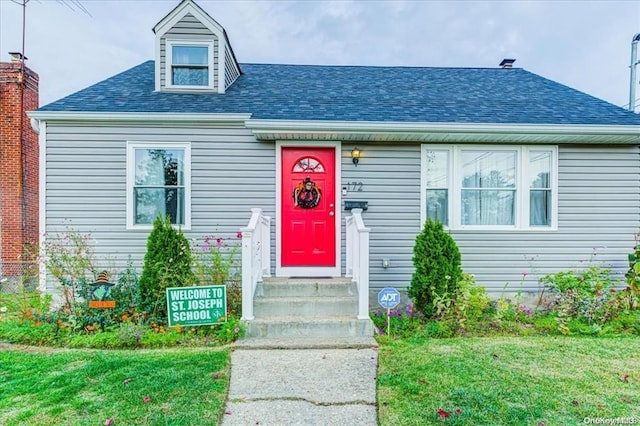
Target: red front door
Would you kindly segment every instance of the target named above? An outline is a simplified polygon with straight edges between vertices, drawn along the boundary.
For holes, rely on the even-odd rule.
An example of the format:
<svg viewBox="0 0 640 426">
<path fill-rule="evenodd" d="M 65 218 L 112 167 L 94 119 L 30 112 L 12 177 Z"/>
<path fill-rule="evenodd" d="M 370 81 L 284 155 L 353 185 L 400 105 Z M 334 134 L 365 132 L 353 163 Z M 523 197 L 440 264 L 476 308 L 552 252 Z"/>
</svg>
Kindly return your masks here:
<svg viewBox="0 0 640 426">
<path fill-rule="evenodd" d="M 282 147 L 282 194 L 281 199 L 282 267 L 336 267 L 335 180 L 335 148 L 294 148 Z"/>
</svg>

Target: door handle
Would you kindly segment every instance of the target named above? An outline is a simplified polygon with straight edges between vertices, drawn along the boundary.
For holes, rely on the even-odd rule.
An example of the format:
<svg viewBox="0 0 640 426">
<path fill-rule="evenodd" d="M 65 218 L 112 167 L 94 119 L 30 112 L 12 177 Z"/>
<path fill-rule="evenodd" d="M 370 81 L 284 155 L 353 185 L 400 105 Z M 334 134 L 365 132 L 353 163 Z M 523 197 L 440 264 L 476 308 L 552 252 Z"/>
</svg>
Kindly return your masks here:
<svg viewBox="0 0 640 426">
<path fill-rule="evenodd" d="M 334 212 L 332 211 L 330 211 L 329 214 L 329 216 L 334 216 Z"/>
</svg>

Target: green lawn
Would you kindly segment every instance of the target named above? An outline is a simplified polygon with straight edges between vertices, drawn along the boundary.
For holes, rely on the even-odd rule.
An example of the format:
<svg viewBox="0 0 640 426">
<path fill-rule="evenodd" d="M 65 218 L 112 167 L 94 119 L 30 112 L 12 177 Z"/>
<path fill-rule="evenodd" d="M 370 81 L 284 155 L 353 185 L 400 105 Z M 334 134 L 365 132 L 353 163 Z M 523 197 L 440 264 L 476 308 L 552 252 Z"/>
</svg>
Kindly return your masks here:
<svg viewBox="0 0 640 426">
<path fill-rule="evenodd" d="M 113 425 L 174 425 L 217 424 L 224 407 L 229 378 L 228 369 L 228 351 L 219 349 L 186 349 L 131 351 L 85 350 L 50 350 L 45 348 L 13 349 L 0 345 L 0 425 L 108 425 L 111 418 Z"/>
<path fill-rule="evenodd" d="M 381 425 L 424 425 L 435 424 L 468 425 L 583 425 L 585 418 L 631 418 L 640 425 L 640 338 L 492 337 L 488 338 L 462 338 L 388 342 L 380 346 L 378 380 L 379 418 Z"/>
<path fill-rule="evenodd" d="M 640 338 L 489 337 L 393 341 L 383 338 L 379 351 L 378 397 L 380 425 L 442 425 L 582 425 L 585 418 L 632 418 L 640 424 Z M 194 348 L 143 350 L 98 350 L 30 348 L 0 345 L 0 425 L 103 425 L 113 417 L 113 425 L 174 425 L 217 424 L 222 415 L 229 378 L 229 350 L 214 348 L 198 349 Z"/>
</svg>

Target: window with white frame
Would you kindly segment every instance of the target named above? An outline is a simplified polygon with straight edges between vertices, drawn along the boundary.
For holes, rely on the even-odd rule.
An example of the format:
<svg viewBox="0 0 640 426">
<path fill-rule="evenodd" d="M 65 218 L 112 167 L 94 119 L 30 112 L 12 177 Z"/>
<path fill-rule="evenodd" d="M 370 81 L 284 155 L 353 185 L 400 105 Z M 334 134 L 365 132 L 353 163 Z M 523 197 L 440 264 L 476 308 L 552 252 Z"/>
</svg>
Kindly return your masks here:
<svg viewBox="0 0 640 426">
<path fill-rule="evenodd" d="M 427 217 L 439 221 L 445 226 L 449 224 L 449 180 L 450 152 L 446 150 L 432 150 L 427 152 L 425 163 L 426 173 L 423 174 L 426 181 L 426 201 Z"/>
<path fill-rule="evenodd" d="M 556 229 L 557 193 L 557 147 L 499 146 L 472 146 L 422 145 L 422 223 L 428 218 L 439 221 L 453 229 Z"/>
<path fill-rule="evenodd" d="M 127 222 L 128 228 L 149 228 L 158 215 L 170 218 L 171 223 L 187 229 L 190 228 L 190 144 L 140 143 L 129 143 L 127 153 Z"/>
<path fill-rule="evenodd" d="M 167 68 L 166 73 L 167 78 L 166 87 L 183 88 L 210 89 L 214 88 L 213 63 L 213 42 L 181 41 L 167 40 L 166 64 Z"/>
</svg>

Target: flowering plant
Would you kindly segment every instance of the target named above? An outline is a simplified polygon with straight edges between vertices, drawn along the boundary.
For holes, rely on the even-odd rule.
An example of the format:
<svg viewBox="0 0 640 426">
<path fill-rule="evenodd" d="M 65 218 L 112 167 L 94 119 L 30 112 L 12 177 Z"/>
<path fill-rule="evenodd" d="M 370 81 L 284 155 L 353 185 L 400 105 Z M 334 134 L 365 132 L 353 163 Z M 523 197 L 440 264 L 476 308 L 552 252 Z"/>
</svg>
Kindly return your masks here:
<svg viewBox="0 0 640 426">
<path fill-rule="evenodd" d="M 239 282 L 240 266 L 239 254 L 241 245 L 242 233 L 238 232 L 234 238 L 236 239 L 210 236 L 205 236 L 202 242 L 195 240 L 192 241 L 192 249 L 194 264 L 194 271 L 198 282 L 202 285 L 225 285 L 227 290 L 227 311 L 229 316 L 239 314 L 241 310 L 241 286 Z"/>
<path fill-rule="evenodd" d="M 59 281 L 62 286 L 62 292 L 64 300 L 64 306 L 67 311 L 71 311 L 73 305 L 76 301 L 76 296 L 85 297 L 89 283 L 94 281 L 97 276 L 97 270 L 93 246 L 95 242 L 90 234 L 82 234 L 67 225 L 66 231 L 55 236 L 45 234 L 44 255 L 47 269 L 51 275 Z"/>
<path fill-rule="evenodd" d="M 194 247 L 192 251 L 194 255 L 194 268 L 198 280 L 201 284 L 220 285 L 224 284 L 237 278 L 239 262 L 237 258 L 239 253 L 240 245 L 234 242 L 229 242 L 229 238 L 225 239 L 221 237 L 205 236 L 202 243 L 194 242 Z M 235 240 L 242 239 L 242 234 L 237 232 Z"/>
</svg>

